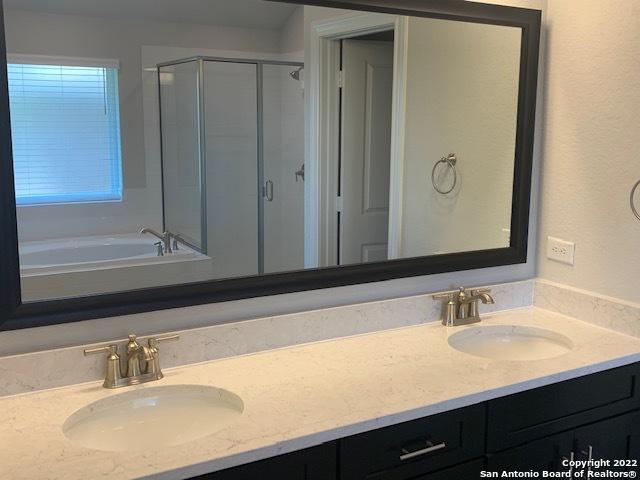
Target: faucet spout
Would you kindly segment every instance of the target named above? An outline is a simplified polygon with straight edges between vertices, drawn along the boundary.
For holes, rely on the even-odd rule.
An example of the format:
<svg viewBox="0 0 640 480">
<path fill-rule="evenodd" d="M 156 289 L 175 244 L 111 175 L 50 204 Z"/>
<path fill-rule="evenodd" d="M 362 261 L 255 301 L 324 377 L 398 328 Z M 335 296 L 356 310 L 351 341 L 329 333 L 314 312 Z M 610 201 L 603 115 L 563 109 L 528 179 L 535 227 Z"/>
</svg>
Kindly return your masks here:
<svg viewBox="0 0 640 480">
<path fill-rule="evenodd" d="M 142 347 L 136 340 L 136 335 L 129 335 L 129 341 L 126 347 L 126 352 L 127 366 L 126 377 L 137 377 L 141 375 L 141 361 Z"/>
<path fill-rule="evenodd" d="M 165 236 L 161 234 L 154 230 L 153 229 L 144 227 L 139 232 L 140 235 L 147 234 L 147 233 L 152 235 L 160 239 L 160 240 L 164 240 Z"/>
<path fill-rule="evenodd" d="M 487 293 L 483 292 L 473 296 L 470 298 L 479 300 L 484 304 L 494 304 L 495 302 L 492 296 Z"/>
</svg>

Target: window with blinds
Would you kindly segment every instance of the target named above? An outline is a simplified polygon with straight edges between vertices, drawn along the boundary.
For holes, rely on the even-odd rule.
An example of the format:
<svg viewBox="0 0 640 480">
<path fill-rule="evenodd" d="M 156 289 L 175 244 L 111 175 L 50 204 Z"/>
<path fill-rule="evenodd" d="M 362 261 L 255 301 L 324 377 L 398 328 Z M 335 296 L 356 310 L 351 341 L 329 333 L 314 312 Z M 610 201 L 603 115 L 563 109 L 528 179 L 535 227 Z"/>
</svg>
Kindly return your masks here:
<svg viewBox="0 0 640 480">
<path fill-rule="evenodd" d="M 8 74 L 16 195 L 17 205 L 25 205 L 79 202 L 122 201 L 122 173 L 120 139 L 118 87 L 118 69 L 111 66 L 57 65 L 47 60 L 47 64 L 25 63 L 14 63 L 9 59 Z"/>
</svg>

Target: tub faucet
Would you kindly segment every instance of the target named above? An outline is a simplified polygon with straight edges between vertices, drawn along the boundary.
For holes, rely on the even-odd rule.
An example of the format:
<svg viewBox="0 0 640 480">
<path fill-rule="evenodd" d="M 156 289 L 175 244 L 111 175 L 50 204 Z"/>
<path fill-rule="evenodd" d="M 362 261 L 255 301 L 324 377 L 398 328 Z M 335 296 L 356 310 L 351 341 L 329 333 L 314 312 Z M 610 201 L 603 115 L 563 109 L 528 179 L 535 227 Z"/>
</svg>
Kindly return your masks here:
<svg viewBox="0 0 640 480">
<path fill-rule="evenodd" d="M 479 322 L 481 321 L 478 308 L 478 302 L 485 304 L 493 304 L 494 300 L 490 293 L 491 289 L 473 289 L 469 292 L 461 286 L 458 291 L 445 292 L 433 295 L 433 300 L 446 300 L 443 304 L 443 311 L 442 324 L 446 326 L 455 326 L 466 325 Z"/>
<path fill-rule="evenodd" d="M 149 228 L 143 227 L 138 234 L 142 235 L 147 233 L 152 235 L 158 238 L 162 241 L 164 252 L 169 254 L 173 252 L 171 243 L 172 233 L 166 230 L 163 234 L 161 234 L 154 230 Z"/>
</svg>

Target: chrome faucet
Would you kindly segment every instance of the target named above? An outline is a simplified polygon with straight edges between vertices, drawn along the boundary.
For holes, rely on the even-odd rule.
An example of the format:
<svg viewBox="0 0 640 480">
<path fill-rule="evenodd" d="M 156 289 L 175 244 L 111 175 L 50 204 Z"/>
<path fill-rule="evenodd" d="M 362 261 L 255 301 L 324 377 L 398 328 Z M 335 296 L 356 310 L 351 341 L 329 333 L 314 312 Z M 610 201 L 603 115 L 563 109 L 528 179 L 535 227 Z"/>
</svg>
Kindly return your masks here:
<svg viewBox="0 0 640 480">
<path fill-rule="evenodd" d="M 158 238 L 162 243 L 163 249 L 163 253 L 169 254 L 173 252 L 171 243 L 171 239 L 173 235 L 171 232 L 167 231 L 161 234 L 154 230 L 153 229 L 144 227 L 140 230 L 139 235 L 147 234 L 147 233 L 152 235 Z M 158 254 L 160 251 L 158 249 Z"/>
<path fill-rule="evenodd" d="M 102 386 L 112 389 L 158 380 L 164 377 L 160 365 L 158 344 L 164 341 L 177 340 L 180 335 L 172 335 L 163 337 L 149 338 L 147 346 L 139 345 L 136 335 L 130 335 L 126 348 L 126 368 L 123 372 L 120 356 L 118 354 L 118 345 L 114 344 L 84 350 L 85 355 L 108 352 L 105 380 Z"/>
<path fill-rule="evenodd" d="M 476 323 L 481 321 L 479 314 L 478 303 L 489 304 L 493 304 L 495 299 L 489 294 L 491 289 L 473 289 L 468 292 L 461 286 L 459 290 L 439 293 L 433 295 L 433 300 L 446 300 L 443 304 L 443 309 L 442 324 L 451 327 Z"/>
</svg>

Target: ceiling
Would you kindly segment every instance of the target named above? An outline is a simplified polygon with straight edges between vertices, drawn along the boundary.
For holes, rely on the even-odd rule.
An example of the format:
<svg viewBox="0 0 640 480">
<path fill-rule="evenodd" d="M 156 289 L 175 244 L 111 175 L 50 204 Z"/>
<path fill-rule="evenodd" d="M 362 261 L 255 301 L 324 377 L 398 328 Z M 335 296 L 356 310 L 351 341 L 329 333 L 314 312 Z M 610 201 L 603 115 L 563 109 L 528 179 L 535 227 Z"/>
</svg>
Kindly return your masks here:
<svg viewBox="0 0 640 480">
<path fill-rule="evenodd" d="M 46 13 L 69 14 L 119 19 L 130 19 L 188 23 L 236 27 L 278 29 L 282 26 L 297 7 L 296 5 L 259 0 L 4 0 L 5 9 L 27 10 Z"/>
</svg>

